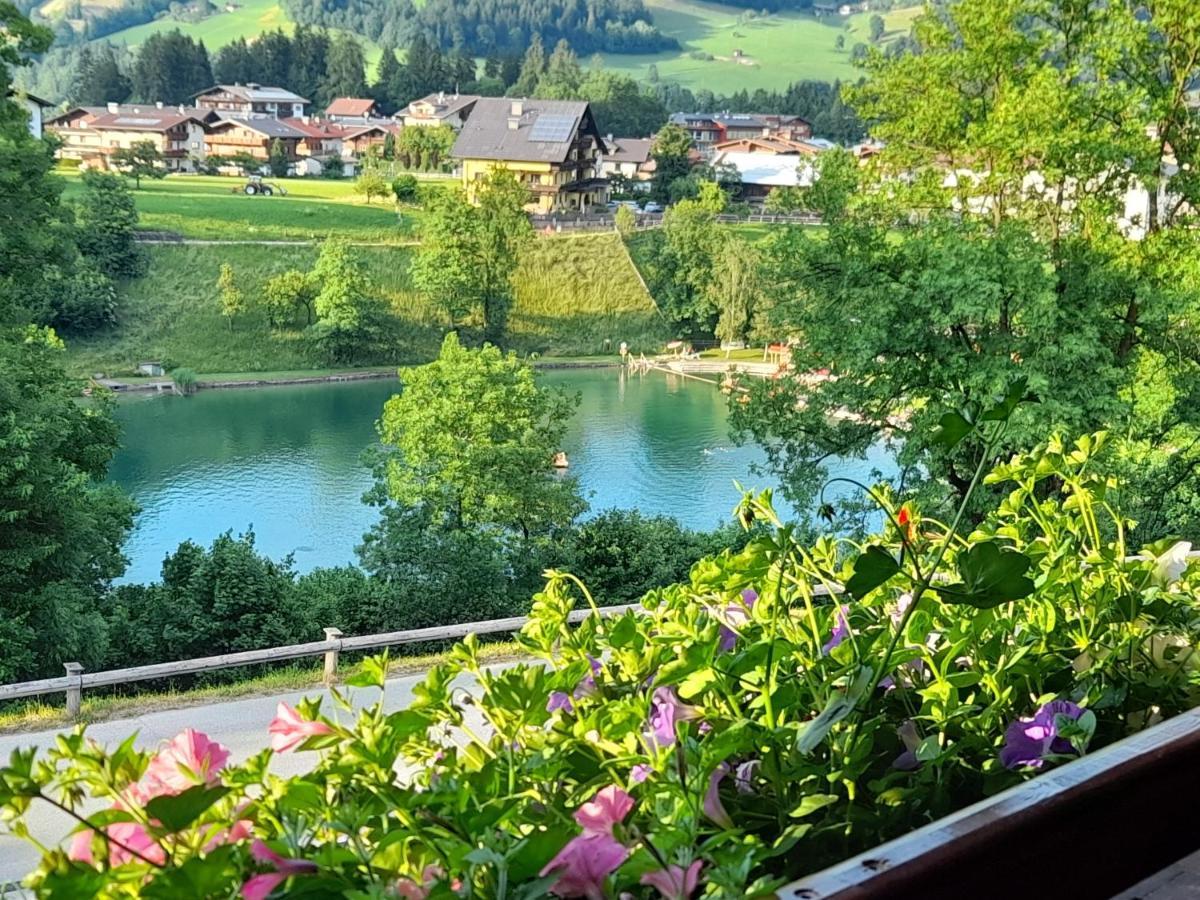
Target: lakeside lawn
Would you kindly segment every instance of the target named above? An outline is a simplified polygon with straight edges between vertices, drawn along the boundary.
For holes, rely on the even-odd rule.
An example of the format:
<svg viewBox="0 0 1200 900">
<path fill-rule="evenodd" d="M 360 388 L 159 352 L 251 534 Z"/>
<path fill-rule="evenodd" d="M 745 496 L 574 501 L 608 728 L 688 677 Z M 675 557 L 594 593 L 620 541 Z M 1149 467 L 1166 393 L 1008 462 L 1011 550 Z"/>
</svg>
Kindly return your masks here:
<svg viewBox="0 0 1200 900">
<path fill-rule="evenodd" d="M 354 191 L 353 179 L 331 180 L 312 178 L 263 179 L 286 187 L 288 196 L 248 196 L 235 190 L 245 183 L 245 178 L 195 175 L 172 175 L 160 180 L 143 179 L 140 189 L 133 190 L 142 230 L 175 232 L 187 238 L 211 240 L 320 240 L 330 237 L 380 244 L 412 243 L 425 212 L 417 207 L 397 207 L 389 198 L 368 203 Z M 78 178 L 68 174 L 65 196 L 72 197 L 82 189 Z M 449 184 L 444 180 L 429 180 L 431 186 Z"/>
<path fill-rule="evenodd" d="M 168 367 L 189 367 L 204 377 L 214 372 L 229 377 L 259 373 L 328 372 L 330 363 L 308 343 L 300 323 L 272 330 L 255 302 L 268 278 L 290 268 L 309 269 L 317 257 L 318 247 L 158 245 L 150 247 L 151 263 L 149 275 L 126 285 L 116 327 L 94 335 L 67 339 L 69 366 L 80 375 L 131 376 L 139 360 L 158 359 Z M 518 270 L 515 302 L 509 318 L 507 346 L 523 354 L 570 357 L 612 353 L 622 340 L 637 350 L 657 348 L 666 330 L 616 234 L 537 239 Z M 355 362 L 365 365 L 388 366 L 432 360 L 451 322 L 410 286 L 408 273 L 413 247 L 357 247 L 369 284 L 385 301 L 390 312 L 380 350 Z M 221 263 L 229 264 L 252 307 L 231 325 L 220 314 L 216 283 Z"/>
</svg>

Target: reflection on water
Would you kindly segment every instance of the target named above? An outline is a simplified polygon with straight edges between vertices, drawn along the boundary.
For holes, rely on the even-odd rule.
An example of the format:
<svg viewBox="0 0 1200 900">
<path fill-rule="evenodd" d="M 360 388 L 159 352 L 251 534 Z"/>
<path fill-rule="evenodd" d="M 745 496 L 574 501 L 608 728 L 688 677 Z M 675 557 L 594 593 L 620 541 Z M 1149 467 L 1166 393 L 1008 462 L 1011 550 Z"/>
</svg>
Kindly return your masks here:
<svg viewBox="0 0 1200 900">
<path fill-rule="evenodd" d="M 374 424 L 386 399 L 398 388 L 394 380 L 202 392 L 192 397 L 150 396 L 123 398 L 116 415 L 124 428 L 122 447 L 111 468 L 110 477 L 131 492 L 143 509 L 125 551 L 130 560 L 127 581 L 156 579 L 163 556 L 188 537 L 205 544 L 224 530 L 243 531 L 253 526 L 259 548 L 274 558 L 293 552 L 299 570 L 353 561 L 355 547 L 378 513 L 360 502 L 372 480 L 361 453 L 376 440 Z M 627 376 L 617 368 L 546 371 L 541 380 L 582 396 L 563 445 L 570 459 L 569 476 L 577 478 L 593 509 L 634 506 L 645 512 L 673 515 L 691 527 L 709 528 L 727 519 L 739 496 L 733 482 L 756 488 L 773 486 L 769 479 L 751 474 L 752 465 L 764 459 L 758 447 L 735 447 L 729 438 L 724 397 L 705 384 L 655 373 Z M 866 476 L 872 468 L 888 466 L 882 452 L 865 461 L 845 461 L 836 473 Z"/>
</svg>

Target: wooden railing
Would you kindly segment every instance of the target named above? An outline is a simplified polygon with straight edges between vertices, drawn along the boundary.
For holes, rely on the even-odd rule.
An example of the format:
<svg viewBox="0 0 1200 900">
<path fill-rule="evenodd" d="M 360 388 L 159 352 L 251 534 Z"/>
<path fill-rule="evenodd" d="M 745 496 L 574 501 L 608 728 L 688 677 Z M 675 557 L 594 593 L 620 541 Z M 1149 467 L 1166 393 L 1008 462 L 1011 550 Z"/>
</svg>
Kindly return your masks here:
<svg viewBox="0 0 1200 900">
<path fill-rule="evenodd" d="M 339 653 L 382 649 L 393 646 L 430 641 L 460 639 L 469 634 L 511 633 L 519 630 L 529 621 L 527 616 L 349 637 L 336 628 L 325 628 L 326 639 L 320 641 L 127 668 L 87 673 L 78 662 L 65 662 L 66 676 L 0 686 L 0 702 L 55 693 L 65 693 L 67 713 L 73 717 L 79 716 L 84 689 L 128 684 L 143 681 L 195 674 L 249 665 L 324 656 L 324 681 L 331 685 L 337 678 Z M 640 607 L 637 603 L 600 608 L 601 615 L 617 615 Z M 579 622 L 591 614 L 591 609 L 573 611 L 569 616 L 570 622 Z"/>
</svg>

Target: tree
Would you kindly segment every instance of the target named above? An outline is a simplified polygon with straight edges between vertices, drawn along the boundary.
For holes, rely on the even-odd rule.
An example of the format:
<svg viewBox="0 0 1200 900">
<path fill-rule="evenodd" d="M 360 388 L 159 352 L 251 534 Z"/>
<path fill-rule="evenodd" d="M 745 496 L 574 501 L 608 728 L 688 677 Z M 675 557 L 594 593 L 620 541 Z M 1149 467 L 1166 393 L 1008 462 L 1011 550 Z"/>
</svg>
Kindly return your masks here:
<svg viewBox="0 0 1200 900">
<path fill-rule="evenodd" d="M 755 246 L 739 239 L 726 239 L 713 265 L 712 276 L 707 288 L 712 302 L 719 312 L 715 333 L 722 342 L 732 343 L 743 340 L 762 289 L 761 263 Z"/>
<path fill-rule="evenodd" d="M 245 296 L 236 281 L 236 277 L 232 268 L 227 262 L 221 264 L 217 285 L 219 297 L 221 315 L 225 317 L 232 332 L 233 322 L 235 317 L 245 312 L 246 308 Z"/>
<path fill-rule="evenodd" d="M 555 478 L 551 466 L 577 398 L 537 386 L 532 367 L 490 346 L 475 350 L 463 348 L 453 332 L 446 336 L 436 362 L 403 371 L 403 391 L 386 402 L 377 430 L 389 452 L 376 471 L 389 498 L 405 507 L 421 507 L 432 521 L 452 530 L 489 526 L 505 528 L 527 539 L 568 525 L 586 508 L 574 481 Z"/>
<path fill-rule="evenodd" d="M 725 196 L 713 182 L 701 182 L 696 199 L 684 199 L 667 210 L 663 220 L 663 227 L 653 234 L 654 248 L 647 256 L 646 268 L 652 292 L 666 316 L 689 329 L 711 331 L 715 324 L 718 308 L 714 301 L 711 289 L 714 262 L 720 255 L 726 236 L 717 226 L 715 217 L 725 204 Z"/>
<path fill-rule="evenodd" d="M 653 94 L 645 90 L 633 79 L 623 75 L 603 70 L 591 69 L 586 74 L 571 98 L 585 99 L 590 102 L 596 121 L 602 124 L 606 132 L 619 136 L 643 136 L 655 133 L 667 122 L 668 114 L 665 105 Z"/>
<path fill-rule="evenodd" d="M 132 90 L 132 83 L 121 67 L 113 46 L 104 41 L 84 46 L 77 65 L 69 102 L 79 105 L 102 105 L 108 102 L 125 102 Z"/>
<path fill-rule="evenodd" d="M 389 114 L 395 111 L 403 104 L 394 92 L 404 74 L 404 68 L 398 58 L 394 47 L 384 47 L 378 64 L 375 81 L 370 90 L 370 94 L 382 111 Z"/>
<path fill-rule="evenodd" d="M 391 186 L 392 191 L 397 203 L 413 204 L 419 201 L 419 183 L 414 175 L 404 174 L 394 179 Z"/>
<path fill-rule="evenodd" d="M 84 189 L 81 199 L 76 205 L 77 230 L 77 243 L 81 252 L 93 261 L 99 271 L 111 278 L 134 278 L 145 273 L 147 265 L 146 255 L 137 244 L 135 234 L 139 216 L 134 201 L 123 179 L 116 175 L 90 170 L 84 172 L 82 178 Z"/>
<path fill-rule="evenodd" d="M 61 674 L 63 661 L 79 661 L 91 669 L 102 660 L 108 636 L 97 608 L 106 586 L 125 569 L 120 547 L 132 525 L 134 504 L 113 485 L 103 483 L 107 466 L 118 445 L 118 429 L 111 417 L 111 402 L 99 393 L 87 405 L 79 402 L 81 383 L 65 374 L 62 363 L 63 345 L 50 330 L 27 326 L 0 334 L 0 446 L 20 449 L 0 454 L 0 604 L 0 682 Z"/>
<path fill-rule="evenodd" d="M 354 186 L 356 192 L 365 196 L 369 205 L 373 197 L 386 197 L 390 190 L 390 186 L 378 169 L 372 168 L 366 168 L 357 178 Z"/>
<path fill-rule="evenodd" d="M 660 202 L 666 202 L 670 199 L 669 190 L 673 182 L 688 175 L 691 167 L 690 154 L 692 147 L 691 138 L 683 128 L 673 123 L 663 127 L 655 137 L 650 155 L 656 164 L 652 182 L 652 195 Z"/>
<path fill-rule="evenodd" d="M 429 217 L 422 230 L 422 242 L 412 266 L 412 278 L 416 287 L 445 309 L 456 322 L 471 312 L 480 315 L 485 339 L 496 343 L 503 337 L 513 290 L 512 281 L 523 249 L 532 239 L 532 227 L 524 210 L 529 191 L 508 170 L 496 168 L 477 187 L 474 205 L 459 191 L 444 191 L 432 204 Z"/>
<path fill-rule="evenodd" d="M 189 104 L 195 95 L 213 84 L 213 77 L 207 52 L 203 43 L 194 41 L 177 30 L 156 33 L 147 38 L 138 51 L 132 72 L 132 94 L 135 100 L 147 103 L 162 102 L 172 104 Z"/>
<path fill-rule="evenodd" d="M 839 51 L 843 50 L 845 46 L 845 35 L 840 33 L 835 37 L 835 49 Z"/>
<path fill-rule="evenodd" d="M 268 166 L 272 176 L 279 178 L 286 177 L 289 171 L 290 163 L 286 149 L 280 140 L 277 138 L 271 142 L 268 161 Z"/>
<path fill-rule="evenodd" d="M 532 96 L 535 91 L 540 80 L 546 69 L 545 51 L 540 35 L 535 34 L 530 42 L 522 60 L 519 75 L 510 92 L 514 96 Z"/>
<path fill-rule="evenodd" d="M 120 171 L 135 178 L 135 187 L 139 190 L 141 177 L 156 179 L 164 178 L 167 173 L 163 163 L 163 156 L 153 141 L 148 139 L 133 142 L 129 147 L 119 147 L 110 154 L 110 163 Z"/>
<path fill-rule="evenodd" d="M 869 20 L 869 34 L 871 43 L 878 43 L 884 35 L 885 31 L 885 24 L 883 18 L 877 14 L 873 14 Z"/>
<path fill-rule="evenodd" d="M 274 327 L 289 320 L 300 306 L 305 310 L 307 326 L 313 323 L 313 303 L 318 292 L 313 280 L 308 274 L 297 270 L 288 270 L 267 280 L 263 289 L 262 303 L 267 314 L 269 323 Z"/>
<path fill-rule="evenodd" d="M 616 210 L 614 216 L 614 225 L 617 231 L 622 237 L 627 239 L 634 231 L 636 227 L 636 217 L 631 209 L 625 205 L 621 205 Z"/>
<path fill-rule="evenodd" d="M 1147 539 L 1200 520 L 1193 483 L 1200 422 L 1190 400 L 1200 381 L 1195 362 L 1169 349 L 1196 341 L 1200 290 L 1196 235 L 1176 214 L 1200 198 L 1200 124 L 1170 83 L 1184 84 L 1200 49 L 1200 36 L 1186 4 L 1165 0 L 1134 10 L 1069 6 L 1046 18 L 1028 0 L 966 0 L 916 21 L 920 54 L 870 56 L 867 80 L 847 95 L 887 147 L 866 173 L 844 154 L 824 155 L 809 199 L 831 228 L 822 248 L 796 229 L 767 245 L 774 327 L 800 339 L 792 359 L 800 371 L 828 368 L 835 376 L 808 384 L 785 378 L 733 412 L 740 431 L 762 441 L 793 497 L 810 496 L 825 453 L 860 454 L 885 437 L 901 446 L 900 460 L 931 495 L 964 495 L 985 448 L 1000 458 L 1053 432 L 1086 433 L 1105 427 L 1118 436 L 1109 446 L 1129 477 Z M 985 408 L 1020 377 L 1041 402 L 1023 405 L 1008 424 L 1002 443 L 985 447 L 975 432 L 954 446 L 937 439 L 942 418 Z M 1147 186 L 1144 214 L 1127 219 L 1128 191 Z M 1158 204 L 1160 180 L 1177 165 L 1181 178 L 1170 180 L 1171 203 Z M 911 222 L 897 241 L 890 230 L 896 221 Z M 1169 525 L 1157 516 L 1164 507 L 1173 511 Z M 821 418 L 841 410 L 840 422 Z"/>
<path fill-rule="evenodd" d="M 318 93 L 322 103 L 327 103 L 338 96 L 361 97 L 367 93 L 365 77 L 365 58 L 361 44 L 351 35 L 343 33 L 335 36 L 330 43 L 326 60 L 326 73 Z"/>
<path fill-rule="evenodd" d="M 350 363 L 372 348 L 379 335 L 381 312 L 379 300 L 369 293 L 361 262 L 345 242 L 330 239 L 324 243 L 310 278 L 319 288 L 314 300 L 317 321 L 310 329 L 313 340 L 335 362 Z"/>
<path fill-rule="evenodd" d="M 763 207 L 765 212 L 780 214 L 788 214 L 802 211 L 807 208 L 804 189 L 794 186 L 780 186 L 771 189 L 764 201 Z"/>
</svg>

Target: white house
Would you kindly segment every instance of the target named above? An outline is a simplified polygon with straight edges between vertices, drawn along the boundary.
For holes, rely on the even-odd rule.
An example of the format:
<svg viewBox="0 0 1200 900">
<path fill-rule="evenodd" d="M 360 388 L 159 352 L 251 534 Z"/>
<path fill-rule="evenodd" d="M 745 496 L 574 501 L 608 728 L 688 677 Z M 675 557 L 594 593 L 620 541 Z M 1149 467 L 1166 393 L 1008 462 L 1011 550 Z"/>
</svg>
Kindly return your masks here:
<svg viewBox="0 0 1200 900">
<path fill-rule="evenodd" d="M 7 95 L 14 98 L 25 110 L 29 118 L 29 130 L 33 137 L 40 139 L 43 135 L 44 110 L 50 108 L 54 105 L 34 95 L 10 88 Z"/>
</svg>

